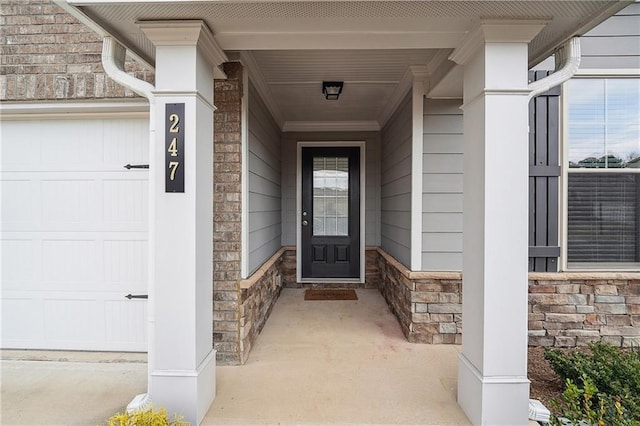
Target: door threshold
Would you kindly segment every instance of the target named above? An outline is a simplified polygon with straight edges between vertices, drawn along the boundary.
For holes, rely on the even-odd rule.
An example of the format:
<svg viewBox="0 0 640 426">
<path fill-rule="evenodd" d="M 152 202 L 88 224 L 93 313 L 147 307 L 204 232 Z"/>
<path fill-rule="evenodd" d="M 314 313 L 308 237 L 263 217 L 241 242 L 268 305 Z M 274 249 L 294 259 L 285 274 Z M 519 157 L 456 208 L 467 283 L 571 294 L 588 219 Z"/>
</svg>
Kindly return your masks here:
<svg viewBox="0 0 640 426">
<path fill-rule="evenodd" d="M 298 281 L 298 284 L 365 284 L 360 278 L 303 278 Z"/>
</svg>

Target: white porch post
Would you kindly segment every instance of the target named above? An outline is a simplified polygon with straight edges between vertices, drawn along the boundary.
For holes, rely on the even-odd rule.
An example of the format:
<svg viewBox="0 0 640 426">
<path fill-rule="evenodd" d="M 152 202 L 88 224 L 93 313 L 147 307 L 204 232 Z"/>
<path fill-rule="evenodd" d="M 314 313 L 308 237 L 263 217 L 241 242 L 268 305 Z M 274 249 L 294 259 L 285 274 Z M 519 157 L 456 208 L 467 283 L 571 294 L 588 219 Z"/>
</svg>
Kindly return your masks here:
<svg viewBox="0 0 640 426">
<path fill-rule="evenodd" d="M 458 402 L 473 424 L 501 425 L 527 425 L 529 382 L 527 378 L 527 314 L 528 292 L 527 288 L 528 212 L 528 43 L 545 25 L 539 21 L 499 22 L 482 22 L 477 31 L 470 34 L 450 58 L 464 66 L 464 133 L 463 342 L 458 371 Z"/>
<path fill-rule="evenodd" d="M 140 27 L 156 47 L 156 83 L 155 104 L 151 112 L 156 122 L 156 130 L 151 144 L 150 167 L 150 209 L 151 213 L 150 274 L 149 396 L 153 405 L 166 407 L 169 413 L 179 413 L 193 424 L 200 424 L 215 396 L 215 355 L 212 339 L 213 168 L 213 97 L 214 69 L 225 59 L 224 54 L 217 46 L 209 29 L 201 21 L 141 22 Z M 179 160 L 184 173 L 184 192 L 166 192 L 165 175 L 172 173 L 167 161 Z M 170 119 L 166 113 L 166 104 L 184 104 L 184 112 Z M 180 134 L 184 137 L 184 145 L 166 149 L 166 137 Z M 183 159 L 177 156 L 176 148 L 182 151 Z M 168 130 L 171 124 L 175 125 L 173 134 Z"/>
</svg>

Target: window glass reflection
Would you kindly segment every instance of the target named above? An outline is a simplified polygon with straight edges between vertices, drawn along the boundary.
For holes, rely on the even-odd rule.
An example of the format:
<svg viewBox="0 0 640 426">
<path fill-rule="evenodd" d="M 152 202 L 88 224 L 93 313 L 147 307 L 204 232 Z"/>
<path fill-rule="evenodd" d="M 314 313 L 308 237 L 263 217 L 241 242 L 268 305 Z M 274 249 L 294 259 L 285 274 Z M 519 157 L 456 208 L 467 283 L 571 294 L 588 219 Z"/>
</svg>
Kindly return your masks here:
<svg viewBox="0 0 640 426">
<path fill-rule="evenodd" d="M 313 162 L 313 233 L 317 236 L 348 236 L 348 204 L 349 190 L 348 186 L 349 178 L 348 157 L 314 157 Z"/>
<path fill-rule="evenodd" d="M 569 164 L 570 168 L 640 168 L 640 79 L 572 79 L 567 84 Z"/>
</svg>

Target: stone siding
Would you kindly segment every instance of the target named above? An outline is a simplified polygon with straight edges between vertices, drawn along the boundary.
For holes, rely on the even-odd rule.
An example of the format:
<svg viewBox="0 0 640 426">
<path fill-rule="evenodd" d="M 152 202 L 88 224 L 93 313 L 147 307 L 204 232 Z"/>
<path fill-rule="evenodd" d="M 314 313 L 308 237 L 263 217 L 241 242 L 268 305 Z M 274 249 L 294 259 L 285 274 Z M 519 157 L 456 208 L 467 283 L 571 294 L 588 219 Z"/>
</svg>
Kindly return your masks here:
<svg viewBox="0 0 640 426">
<path fill-rule="evenodd" d="M 586 346 L 589 342 L 602 340 L 616 346 L 640 346 L 640 274 L 624 274 L 602 273 L 586 274 L 580 273 L 529 274 L 529 346 L 571 347 Z"/>
<path fill-rule="evenodd" d="M 403 332 L 409 341 L 414 343 L 447 344 L 460 344 L 462 340 L 462 279 L 460 273 L 452 272 L 411 272 L 396 260 L 383 251 L 379 249 L 380 290 L 391 310 L 397 317 Z"/>
<path fill-rule="evenodd" d="M 397 318 L 403 333 L 408 340 L 411 340 L 412 328 L 412 319 L 411 304 L 412 293 L 414 289 L 414 283 L 407 279 L 403 274 L 386 256 L 380 255 L 378 259 L 378 266 L 381 276 L 379 283 L 379 290 L 386 301 L 391 311 Z"/>
<path fill-rule="evenodd" d="M 101 64 L 102 38 L 52 2 L 45 0 L 14 0 L 2 2 L 2 11 L 0 17 L 0 101 L 13 101 L 89 100 L 115 98 L 130 98 L 138 96 L 131 91 L 117 84 L 106 75 Z M 153 83 L 155 72 L 132 60 L 127 60 L 125 67 L 126 71 L 137 78 Z"/>
<path fill-rule="evenodd" d="M 240 302 L 240 360 L 242 364 L 246 362 L 253 344 L 264 326 L 280 294 L 283 284 L 281 271 L 285 250 L 281 249 L 257 271 L 253 274 L 251 278 L 240 282 L 241 291 Z"/>
<path fill-rule="evenodd" d="M 379 261 L 378 259 L 379 255 L 376 247 L 367 247 L 365 253 L 365 288 L 380 288 L 381 276 Z"/>
<path fill-rule="evenodd" d="M 297 264 L 296 249 L 291 247 L 287 247 L 283 255 L 283 261 L 281 265 L 281 269 L 283 282 L 284 287 L 289 288 L 297 288 Z"/>
<path fill-rule="evenodd" d="M 529 273 L 529 346 L 567 347 L 586 346 L 589 342 L 602 340 L 616 346 L 640 346 L 640 273 Z M 391 310 L 397 317 L 403 332 L 410 342 L 460 344 L 462 340 L 462 278 L 460 273 L 450 272 L 412 272 L 384 251 L 379 249 L 380 290 Z"/>
<path fill-rule="evenodd" d="M 240 329 L 240 291 L 239 282 L 241 275 L 240 257 L 241 251 L 241 104 L 243 90 L 242 83 L 242 66 L 236 62 L 224 64 L 224 70 L 229 79 L 224 80 L 215 80 L 214 89 L 214 103 L 217 109 L 214 114 L 214 210 L 213 214 L 214 228 L 214 249 L 213 253 L 214 283 L 213 339 L 219 365 L 229 364 L 234 365 L 242 363 Z"/>
</svg>

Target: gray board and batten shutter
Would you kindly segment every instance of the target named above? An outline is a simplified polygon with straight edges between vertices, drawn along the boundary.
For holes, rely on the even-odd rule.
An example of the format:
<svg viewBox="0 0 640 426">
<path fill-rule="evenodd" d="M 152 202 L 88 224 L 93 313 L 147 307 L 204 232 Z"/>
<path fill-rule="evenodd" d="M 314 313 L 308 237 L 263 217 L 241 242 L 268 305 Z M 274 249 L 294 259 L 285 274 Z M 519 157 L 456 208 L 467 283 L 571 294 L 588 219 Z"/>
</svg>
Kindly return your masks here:
<svg viewBox="0 0 640 426">
<path fill-rule="evenodd" d="M 558 258 L 560 254 L 558 216 L 559 218 L 559 184 L 561 172 L 559 150 L 559 99 L 561 91 L 560 87 L 556 87 L 530 100 L 529 108 L 529 271 L 536 272 L 556 272 L 558 268 Z M 549 75 L 551 71 L 537 71 L 529 73 L 529 81 L 539 80 Z"/>
</svg>

